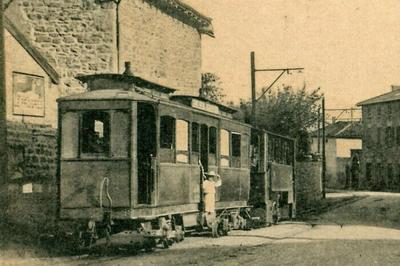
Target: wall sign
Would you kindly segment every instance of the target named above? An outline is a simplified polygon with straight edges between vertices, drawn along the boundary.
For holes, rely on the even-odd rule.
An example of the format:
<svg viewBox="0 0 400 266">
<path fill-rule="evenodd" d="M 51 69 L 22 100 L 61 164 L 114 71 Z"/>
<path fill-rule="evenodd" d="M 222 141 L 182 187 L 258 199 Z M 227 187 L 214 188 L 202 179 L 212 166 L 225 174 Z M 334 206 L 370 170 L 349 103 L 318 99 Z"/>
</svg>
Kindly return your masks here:
<svg viewBox="0 0 400 266">
<path fill-rule="evenodd" d="M 45 114 L 45 98 L 44 77 L 16 72 L 13 72 L 13 114 L 18 115 L 34 116 L 38 116 L 43 117 Z"/>
</svg>

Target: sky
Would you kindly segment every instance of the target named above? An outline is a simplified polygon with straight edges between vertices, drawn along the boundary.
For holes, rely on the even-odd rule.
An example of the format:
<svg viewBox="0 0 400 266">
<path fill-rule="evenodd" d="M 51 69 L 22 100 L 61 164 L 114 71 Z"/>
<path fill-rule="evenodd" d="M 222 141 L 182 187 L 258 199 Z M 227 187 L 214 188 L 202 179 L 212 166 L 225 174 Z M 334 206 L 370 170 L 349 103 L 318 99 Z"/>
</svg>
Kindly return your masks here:
<svg viewBox="0 0 400 266">
<path fill-rule="evenodd" d="M 276 89 L 284 84 L 300 87 L 305 83 L 309 90 L 320 87 L 325 94 L 327 108 L 348 108 L 365 99 L 390 91 L 392 84 L 400 84 L 400 0 L 298 0 L 294 1 L 284 0 L 183 0 L 188 4 L 212 19 L 216 38 L 202 36 L 202 71 L 215 73 L 220 76 L 227 99 L 237 102 L 241 98 L 250 98 L 250 51 L 255 51 L 256 68 L 274 68 L 305 67 L 303 73 L 294 72 L 290 75 L 284 75 L 272 89 Z M 268 72 L 256 72 L 256 82 L 258 91 L 272 81 L 280 73 Z"/>
</svg>

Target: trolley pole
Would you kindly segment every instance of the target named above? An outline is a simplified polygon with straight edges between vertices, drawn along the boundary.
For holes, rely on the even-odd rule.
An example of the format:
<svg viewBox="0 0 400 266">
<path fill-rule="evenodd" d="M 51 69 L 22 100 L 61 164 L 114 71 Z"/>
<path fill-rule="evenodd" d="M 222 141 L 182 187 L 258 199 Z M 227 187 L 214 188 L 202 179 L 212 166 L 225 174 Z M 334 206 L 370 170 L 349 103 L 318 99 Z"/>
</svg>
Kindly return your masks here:
<svg viewBox="0 0 400 266">
<path fill-rule="evenodd" d="M 325 147 L 326 143 L 325 126 L 325 97 L 323 97 L 322 100 L 322 198 L 326 199 L 326 160 Z"/>
<path fill-rule="evenodd" d="M 251 124 L 254 126 L 256 126 L 257 122 L 256 121 L 256 89 L 255 70 L 255 55 L 254 51 L 252 51 L 250 57 L 251 84 L 251 100 L 252 104 L 251 109 Z"/>
</svg>

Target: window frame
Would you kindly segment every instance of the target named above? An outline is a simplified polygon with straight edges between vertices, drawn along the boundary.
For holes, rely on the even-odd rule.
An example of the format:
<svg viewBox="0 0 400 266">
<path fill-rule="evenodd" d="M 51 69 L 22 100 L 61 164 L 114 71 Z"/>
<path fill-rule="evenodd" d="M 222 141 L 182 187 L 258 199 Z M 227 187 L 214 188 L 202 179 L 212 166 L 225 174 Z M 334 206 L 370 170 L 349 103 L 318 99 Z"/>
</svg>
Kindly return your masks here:
<svg viewBox="0 0 400 266">
<path fill-rule="evenodd" d="M 111 119 L 112 119 L 111 115 L 110 110 L 103 110 L 92 109 L 88 110 L 78 110 L 79 116 L 79 129 L 78 127 L 79 133 L 79 137 L 78 158 L 110 158 L 111 152 L 111 133 L 112 135 L 111 128 Z M 83 150 L 85 138 L 88 138 L 87 132 L 85 132 L 84 125 L 84 115 L 88 113 L 103 113 L 107 115 L 108 122 L 108 126 L 103 125 L 104 137 L 105 138 L 107 133 L 108 141 L 104 145 L 107 149 L 102 152 L 87 152 Z"/>
<path fill-rule="evenodd" d="M 169 115 L 164 115 L 160 116 L 159 128 L 160 132 L 159 137 L 159 143 L 160 149 L 169 150 L 175 150 L 176 148 L 176 120 L 178 120 L 174 117 Z M 172 123 L 172 129 L 170 130 L 172 134 L 169 138 L 168 140 L 169 144 L 168 147 L 164 146 L 163 145 L 163 136 L 167 136 L 162 134 L 164 133 L 162 122 L 163 124 L 163 118 L 169 118 Z"/>
<path fill-rule="evenodd" d="M 230 150 L 231 150 L 230 154 L 231 160 L 231 167 L 234 168 L 241 168 L 242 149 L 241 144 L 242 146 L 242 134 L 238 132 L 231 132 L 230 142 L 231 146 Z M 235 145 L 234 140 L 235 142 L 234 136 L 238 136 L 239 138 L 239 143 L 238 147 L 239 153 L 236 155 L 234 154 L 235 148 L 238 145 Z"/>
<path fill-rule="evenodd" d="M 192 124 L 188 121 L 183 119 L 176 118 L 175 121 L 175 141 L 174 139 L 175 145 L 175 162 L 178 163 L 184 163 L 186 164 L 190 162 L 190 156 L 189 156 L 191 137 L 190 139 L 191 130 L 190 125 Z M 178 149 L 178 139 L 180 139 L 180 135 L 178 135 L 178 122 L 180 121 L 185 122 L 187 127 L 186 132 L 187 141 L 186 146 L 186 150 L 184 150 Z M 186 159 L 184 160 L 180 160 L 178 156 L 182 156 L 182 155 L 186 157 Z"/>
</svg>

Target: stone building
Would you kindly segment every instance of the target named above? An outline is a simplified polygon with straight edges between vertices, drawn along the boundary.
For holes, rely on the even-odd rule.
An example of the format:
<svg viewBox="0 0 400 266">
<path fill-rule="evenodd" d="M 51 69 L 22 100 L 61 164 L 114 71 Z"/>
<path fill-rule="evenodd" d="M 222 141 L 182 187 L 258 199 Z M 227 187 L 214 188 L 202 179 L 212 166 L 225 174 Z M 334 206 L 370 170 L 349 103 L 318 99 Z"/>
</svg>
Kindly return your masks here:
<svg viewBox="0 0 400 266">
<path fill-rule="evenodd" d="M 4 11 L 6 106 L 7 130 L 7 144 L 8 154 L 7 176 L 1 175 L 2 181 L 7 183 L 1 187 L 8 189 L 8 217 L 11 221 L 28 223 L 32 226 L 41 225 L 45 220 L 54 219 L 57 128 L 57 108 L 56 99 L 61 96 L 80 92 L 86 89 L 74 78 L 78 75 L 100 73 L 122 73 L 125 61 L 130 61 L 135 75 L 159 85 L 176 89 L 178 94 L 197 95 L 201 82 L 201 40 L 204 35 L 213 36 L 211 20 L 178 0 L 7 0 L 3 2 Z M 42 225 L 32 229 L 44 229 Z"/>
<path fill-rule="evenodd" d="M 358 180 L 356 180 L 356 173 L 351 174 L 351 169 L 358 167 L 359 157 L 356 152 L 362 149 L 362 136 L 361 123 L 356 121 L 336 121 L 325 128 L 326 140 L 325 146 L 326 162 L 326 174 L 327 180 L 326 184 L 328 188 L 333 188 L 358 187 Z M 311 134 L 311 152 L 314 153 L 321 153 L 322 139 L 322 134 L 321 136 L 319 146 L 320 151 L 318 152 L 318 136 L 316 131 Z M 353 175 L 355 180 L 351 180 Z M 354 183 L 351 186 L 350 183 Z"/>
<path fill-rule="evenodd" d="M 363 135 L 363 148 L 362 153 L 363 159 L 362 168 L 364 180 L 362 182 L 364 187 L 376 190 L 391 190 L 400 191 L 400 164 L 399 160 L 400 156 L 400 86 L 392 86 L 392 91 L 361 102 L 357 104 L 362 107 Z"/>
</svg>

